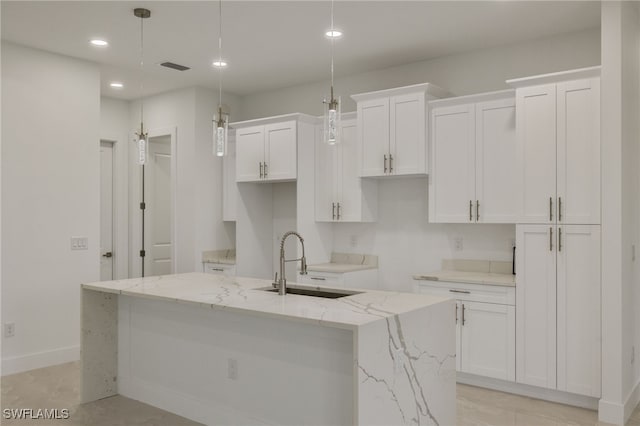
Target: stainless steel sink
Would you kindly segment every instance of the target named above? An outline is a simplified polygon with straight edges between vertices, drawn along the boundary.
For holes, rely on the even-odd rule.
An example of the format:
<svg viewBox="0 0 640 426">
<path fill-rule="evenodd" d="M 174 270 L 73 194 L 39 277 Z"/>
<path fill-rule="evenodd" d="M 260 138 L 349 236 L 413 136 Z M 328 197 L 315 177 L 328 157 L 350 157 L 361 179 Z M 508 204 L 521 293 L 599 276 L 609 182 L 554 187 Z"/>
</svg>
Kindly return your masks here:
<svg viewBox="0 0 640 426">
<path fill-rule="evenodd" d="M 359 294 L 362 292 L 360 292 L 338 289 L 314 287 L 304 287 L 292 285 L 288 285 L 286 291 L 287 294 L 300 295 L 333 299 Z M 274 287 L 267 287 L 258 289 L 260 290 L 269 292 L 278 293 L 279 289 Z"/>
</svg>

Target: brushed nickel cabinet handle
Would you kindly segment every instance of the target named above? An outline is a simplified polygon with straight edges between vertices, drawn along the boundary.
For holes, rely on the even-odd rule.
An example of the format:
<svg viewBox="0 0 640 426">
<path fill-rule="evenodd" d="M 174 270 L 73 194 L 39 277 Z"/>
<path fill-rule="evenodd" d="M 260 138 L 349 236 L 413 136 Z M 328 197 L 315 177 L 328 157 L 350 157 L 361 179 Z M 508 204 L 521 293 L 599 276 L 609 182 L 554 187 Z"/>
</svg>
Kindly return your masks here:
<svg viewBox="0 0 640 426">
<path fill-rule="evenodd" d="M 465 306 L 466 305 L 462 304 L 462 324 L 464 327 L 465 323 Z"/>
<path fill-rule="evenodd" d="M 472 222 L 473 220 L 472 212 L 473 206 L 472 200 L 469 200 L 469 221 Z"/>
<path fill-rule="evenodd" d="M 267 178 L 268 176 L 268 166 L 266 162 L 264 164 L 264 178 Z"/>
<path fill-rule="evenodd" d="M 320 277 L 312 277 L 314 276 L 310 277 L 310 279 L 315 280 L 326 281 L 326 278 Z"/>
<path fill-rule="evenodd" d="M 549 221 L 551 222 L 553 220 L 552 209 L 552 197 L 549 197 Z"/>
<path fill-rule="evenodd" d="M 263 178 L 263 164 L 262 162 L 258 163 L 260 164 L 260 178 Z"/>
<path fill-rule="evenodd" d="M 562 250 L 562 228 L 558 228 L 558 251 L 561 252 Z"/>
<path fill-rule="evenodd" d="M 384 172 L 386 175 L 387 171 L 387 155 L 385 154 L 383 155 L 384 159 Z"/>
<path fill-rule="evenodd" d="M 337 204 L 337 220 L 340 220 L 341 218 L 341 205 L 339 201 Z"/>
<path fill-rule="evenodd" d="M 392 154 L 389 154 L 389 173 L 393 173 L 393 158 Z"/>
<path fill-rule="evenodd" d="M 479 213 L 479 200 L 476 200 L 476 221 L 479 221 L 480 218 Z"/>
<path fill-rule="evenodd" d="M 456 325 L 458 322 L 458 305 L 456 302 L 455 309 L 455 315 Z"/>
<path fill-rule="evenodd" d="M 336 203 L 334 203 L 336 202 L 332 203 L 332 217 L 334 221 L 336 218 L 336 213 L 335 211 L 336 207 Z"/>
<path fill-rule="evenodd" d="M 552 227 L 550 227 L 549 242 L 549 250 L 552 251 L 553 249 L 552 243 L 553 239 L 553 234 Z"/>
<path fill-rule="evenodd" d="M 455 293 L 470 294 L 470 291 L 462 290 L 453 289 L 449 289 L 449 292 Z"/>
<path fill-rule="evenodd" d="M 561 223 L 562 219 L 562 201 L 561 197 L 558 197 L 558 219 Z"/>
</svg>

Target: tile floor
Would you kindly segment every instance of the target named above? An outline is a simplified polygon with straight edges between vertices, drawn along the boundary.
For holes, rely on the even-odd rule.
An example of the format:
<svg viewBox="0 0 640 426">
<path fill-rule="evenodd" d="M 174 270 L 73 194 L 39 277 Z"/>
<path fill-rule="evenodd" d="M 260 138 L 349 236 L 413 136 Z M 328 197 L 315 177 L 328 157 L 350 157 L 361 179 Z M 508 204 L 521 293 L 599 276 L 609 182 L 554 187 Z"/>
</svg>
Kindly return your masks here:
<svg viewBox="0 0 640 426">
<path fill-rule="evenodd" d="M 194 422 L 142 403 L 120 396 L 113 397 L 83 405 L 78 405 L 79 393 L 79 363 L 74 362 L 4 377 L 1 381 L 1 408 L 69 408 L 71 417 L 66 420 L 49 421 L 41 420 L 1 420 L 2 425 L 11 426 L 44 425 L 88 426 L 176 426 L 199 425 Z M 598 425 L 596 412 L 592 411 L 458 384 L 457 415 L 459 426 L 510 425 L 525 426 Z M 634 412 L 626 426 L 640 426 L 640 406 Z"/>
</svg>

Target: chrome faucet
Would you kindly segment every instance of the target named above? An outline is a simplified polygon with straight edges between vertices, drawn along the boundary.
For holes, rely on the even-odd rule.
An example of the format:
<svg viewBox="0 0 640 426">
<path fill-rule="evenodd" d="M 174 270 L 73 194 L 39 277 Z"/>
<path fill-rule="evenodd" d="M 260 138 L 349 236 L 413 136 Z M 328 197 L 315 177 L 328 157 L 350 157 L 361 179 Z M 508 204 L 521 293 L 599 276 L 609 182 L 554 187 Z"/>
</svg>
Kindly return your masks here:
<svg viewBox="0 0 640 426">
<path fill-rule="evenodd" d="M 301 275 L 307 275 L 307 267 L 305 254 L 304 241 L 300 234 L 294 231 L 289 231 L 283 235 L 280 246 L 280 277 L 278 280 L 278 274 L 276 271 L 273 287 L 279 289 L 279 295 L 286 295 L 287 290 L 286 286 L 285 269 L 285 263 L 300 260 L 301 262 Z M 291 235 L 295 235 L 300 241 L 302 248 L 302 254 L 301 258 L 295 259 L 285 259 L 285 249 L 284 251 L 285 240 Z"/>
</svg>

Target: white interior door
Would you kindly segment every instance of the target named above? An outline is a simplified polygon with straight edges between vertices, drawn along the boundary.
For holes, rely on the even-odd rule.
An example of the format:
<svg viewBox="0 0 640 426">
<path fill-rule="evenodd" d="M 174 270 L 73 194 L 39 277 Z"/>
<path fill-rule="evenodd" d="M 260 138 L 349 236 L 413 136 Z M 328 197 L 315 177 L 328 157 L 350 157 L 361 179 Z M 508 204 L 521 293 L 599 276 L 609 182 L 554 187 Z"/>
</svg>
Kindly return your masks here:
<svg viewBox="0 0 640 426">
<path fill-rule="evenodd" d="M 172 266 L 172 255 L 173 251 L 172 230 L 171 169 L 171 136 L 150 137 L 149 142 L 148 160 L 145 166 L 145 201 L 146 205 L 145 216 L 145 276 L 164 275 L 173 273 Z"/>
<path fill-rule="evenodd" d="M 101 204 L 100 229 L 100 253 L 101 257 L 100 264 L 100 281 L 108 281 L 113 279 L 113 185 L 113 144 L 109 142 L 101 142 L 100 149 L 101 178 L 100 195 Z"/>
</svg>

